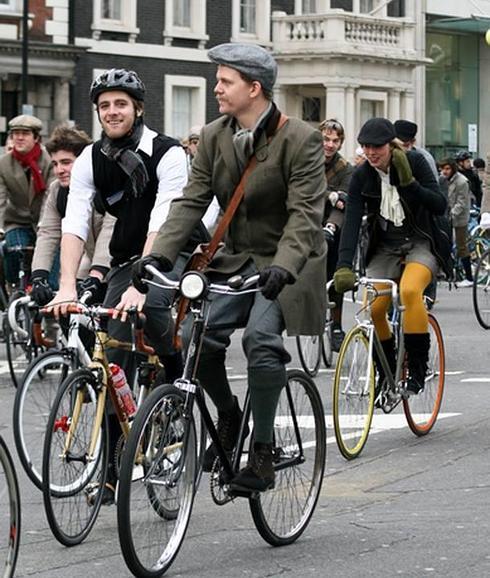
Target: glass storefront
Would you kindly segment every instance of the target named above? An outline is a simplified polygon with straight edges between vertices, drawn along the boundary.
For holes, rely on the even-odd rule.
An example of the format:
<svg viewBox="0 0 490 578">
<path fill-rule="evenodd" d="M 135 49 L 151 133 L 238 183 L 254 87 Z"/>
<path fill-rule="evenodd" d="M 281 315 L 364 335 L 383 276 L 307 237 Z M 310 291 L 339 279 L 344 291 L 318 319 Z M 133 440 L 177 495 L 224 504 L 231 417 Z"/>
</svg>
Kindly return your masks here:
<svg viewBox="0 0 490 578">
<path fill-rule="evenodd" d="M 457 151 L 468 148 L 468 134 L 478 122 L 479 92 L 478 70 L 479 62 L 477 34 L 468 35 L 464 34 L 428 32 L 426 38 L 426 54 L 434 61 L 426 67 L 426 146 L 437 159 L 453 155 Z"/>
</svg>

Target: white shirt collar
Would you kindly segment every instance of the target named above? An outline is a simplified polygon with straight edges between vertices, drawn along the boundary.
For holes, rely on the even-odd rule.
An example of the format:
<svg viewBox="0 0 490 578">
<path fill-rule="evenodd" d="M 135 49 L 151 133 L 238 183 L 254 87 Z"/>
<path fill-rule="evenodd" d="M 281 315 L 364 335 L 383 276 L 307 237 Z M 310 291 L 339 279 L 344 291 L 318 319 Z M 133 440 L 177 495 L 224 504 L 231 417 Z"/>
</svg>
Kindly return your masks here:
<svg viewBox="0 0 490 578">
<path fill-rule="evenodd" d="M 151 156 L 153 151 L 153 140 L 157 135 L 156 131 L 153 130 L 144 125 L 142 135 L 140 140 L 138 144 L 137 150 L 141 150 L 149 156 Z"/>
</svg>

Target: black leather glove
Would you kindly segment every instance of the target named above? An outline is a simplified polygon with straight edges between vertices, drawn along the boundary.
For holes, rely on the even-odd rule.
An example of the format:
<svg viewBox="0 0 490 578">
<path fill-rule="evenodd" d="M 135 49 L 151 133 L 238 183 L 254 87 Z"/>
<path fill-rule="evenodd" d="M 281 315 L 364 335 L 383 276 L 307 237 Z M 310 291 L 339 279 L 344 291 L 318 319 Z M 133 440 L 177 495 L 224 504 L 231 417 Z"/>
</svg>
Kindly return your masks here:
<svg viewBox="0 0 490 578">
<path fill-rule="evenodd" d="M 132 265 L 132 281 L 133 285 L 140 293 L 148 293 L 149 286 L 142 282 L 142 279 L 147 279 L 152 276 L 146 271 L 146 265 L 151 265 L 160 271 L 164 272 L 168 272 L 172 270 L 173 264 L 165 257 L 159 254 L 151 253 L 150 254 L 140 258 Z"/>
<path fill-rule="evenodd" d="M 37 305 L 42 306 L 46 305 L 53 297 L 54 293 L 48 282 L 49 272 L 44 270 L 36 270 L 31 273 L 31 282 L 32 286 L 30 295 Z"/>
<path fill-rule="evenodd" d="M 323 229 L 324 233 L 325 241 L 326 239 L 327 244 L 331 245 L 334 243 L 335 239 L 335 235 L 337 230 L 337 226 L 334 223 L 328 222 Z"/>
<path fill-rule="evenodd" d="M 290 284 L 294 283 L 294 278 L 288 271 L 279 266 L 271 266 L 265 268 L 260 272 L 259 283 L 263 295 L 266 299 L 275 300 L 278 296 L 286 284 Z"/>
<path fill-rule="evenodd" d="M 87 305 L 95 303 L 102 303 L 104 299 L 107 287 L 107 285 L 97 277 L 93 276 L 89 276 L 81 281 L 77 284 L 77 290 L 79 298 L 81 298 L 87 292 L 91 294 L 90 297 L 86 298 L 85 302 Z"/>
</svg>

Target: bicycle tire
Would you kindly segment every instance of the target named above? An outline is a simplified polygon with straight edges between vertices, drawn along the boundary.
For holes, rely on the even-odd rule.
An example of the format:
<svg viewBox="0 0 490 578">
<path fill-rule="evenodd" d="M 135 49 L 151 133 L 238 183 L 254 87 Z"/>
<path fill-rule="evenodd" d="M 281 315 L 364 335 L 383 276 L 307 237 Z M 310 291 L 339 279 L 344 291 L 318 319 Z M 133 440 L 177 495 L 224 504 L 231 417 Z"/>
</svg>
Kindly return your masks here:
<svg viewBox="0 0 490 578">
<path fill-rule="evenodd" d="M 317 335 L 310 336 L 302 335 L 304 336 L 296 335 L 296 341 L 299 358 L 303 369 L 309 376 L 314 377 L 317 375 L 321 363 L 322 341 L 322 337 Z"/>
<path fill-rule="evenodd" d="M 5 442 L 0 435 L 0 507 L 1 511 L 0 520 L 0 534 L 2 557 L 5 561 L 3 567 L 3 571 L 0 571 L 3 578 L 10 578 L 14 576 L 20 543 L 21 519 L 21 508 L 20 495 L 17 477 L 13 461 L 11 455 Z"/>
<path fill-rule="evenodd" d="M 335 371 L 333 393 L 333 419 L 335 435 L 338 447 L 343 457 L 349 460 L 356 458 L 361 452 L 367 441 L 374 411 L 375 387 L 374 362 L 369 359 L 369 341 L 362 327 L 356 326 L 348 332 L 342 344 L 337 361 Z M 369 373 L 369 364 L 372 368 Z"/>
<path fill-rule="evenodd" d="M 429 354 L 428 370 L 423 391 L 406 399 L 403 400 L 403 407 L 408 424 L 412 432 L 418 436 L 423 436 L 428 434 L 435 425 L 440 409 L 444 390 L 445 378 L 445 355 L 443 337 L 439 324 L 433 315 L 429 314 L 429 330 L 431 343 Z"/>
<path fill-rule="evenodd" d="M 95 418 L 99 401 L 97 393 L 97 380 L 93 373 L 86 368 L 81 368 L 69 375 L 62 384 L 58 392 L 49 417 L 44 446 L 42 475 L 43 481 L 43 499 L 48 522 L 52 532 L 56 539 L 65 546 L 73 546 L 82 542 L 89 534 L 95 522 L 100 509 L 103 495 L 101 490 L 104 486 L 107 472 L 108 458 L 108 434 L 106 416 L 102 421 L 101 430 L 96 443 L 94 460 L 86 462 Z M 69 425 L 73 416 L 72 412 L 80 395 L 81 404 L 80 415 L 74 432 L 70 452 L 71 460 L 62 459 Z"/>
<path fill-rule="evenodd" d="M 13 426 L 14 438 L 18 454 L 22 465 L 29 478 L 38 489 L 42 490 L 42 463 L 44 439 L 50 412 L 57 392 L 72 366 L 76 356 L 72 352 L 48 351 L 31 361 L 16 392 L 13 413 Z"/>
<path fill-rule="evenodd" d="M 191 515 L 195 490 L 195 482 L 198 466 L 194 420 L 192 412 L 185 412 L 185 395 L 176 387 L 169 385 L 161 385 L 152 392 L 138 410 L 127 441 L 121 464 L 117 510 L 119 540 L 123 556 L 128 567 L 135 576 L 150 578 L 162 576 L 174 561 L 183 542 Z M 160 492 L 157 506 L 153 502 L 156 492 Z M 161 510 L 162 505 L 167 512 L 173 511 L 175 515 L 166 515 Z"/>
<path fill-rule="evenodd" d="M 482 255 L 478 261 L 474 275 L 472 292 L 473 302 L 473 306 L 477 320 L 481 327 L 486 330 L 490 330 L 490 249 L 487 249 Z"/>
<path fill-rule="evenodd" d="M 282 390 L 276 412 L 274 432 L 274 465 L 276 478 L 274 488 L 249 498 L 249 505 L 255 526 L 263 539 L 274 547 L 290 544 L 299 538 L 308 526 L 315 509 L 321 490 L 326 460 L 326 441 L 325 418 L 322 400 L 315 384 L 309 376 L 300 370 L 288 370 L 287 375 L 287 386 Z"/>
<path fill-rule="evenodd" d="M 333 363 L 332 333 L 332 313 L 330 308 L 327 308 L 325 328 L 322 338 L 322 357 L 324 364 L 326 368 L 330 368 Z"/>
<path fill-rule="evenodd" d="M 16 334 L 9 325 L 8 320 L 6 316 L 4 326 L 6 349 L 7 359 L 10 373 L 13 385 L 17 388 L 26 369 L 32 358 L 33 352 L 33 346 L 29 343 L 30 339 Z M 31 316 L 28 308 L 25 304 L 19 306 L 16 311 L 16 323 L 30 335 L 31 333 Z M 10 298 L 8 306 L 17 299 L 26 295 L 21 291 L 16 291 Z"/>
</svg>

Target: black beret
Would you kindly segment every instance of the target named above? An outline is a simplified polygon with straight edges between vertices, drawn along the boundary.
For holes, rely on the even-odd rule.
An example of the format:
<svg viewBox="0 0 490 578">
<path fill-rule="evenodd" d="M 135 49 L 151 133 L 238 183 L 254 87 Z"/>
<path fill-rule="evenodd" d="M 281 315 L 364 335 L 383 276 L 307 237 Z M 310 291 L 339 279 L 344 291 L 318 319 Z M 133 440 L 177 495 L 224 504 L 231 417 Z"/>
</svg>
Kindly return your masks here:
<svg viewBox="0 0 490 578">
<path fill-rule="evenodd" d="M 372 118 L 365 122 L 360 131 L 358 137 L 358 142 L 362 145 L 368 145 L 381 146 L 393 140 L 396 136 L 394 127 L 389 119 L 377 117 L 376 118 Z"/>
<path fill-rule="evenodd" d="M 409 141 L 414 139 L 417 133 L 418 127 L 416 123 L 406 120 L 400 120 L 395 121 L 394 126 L 397 137 L 401 140 L 405 142 Z"/>
</svg>

